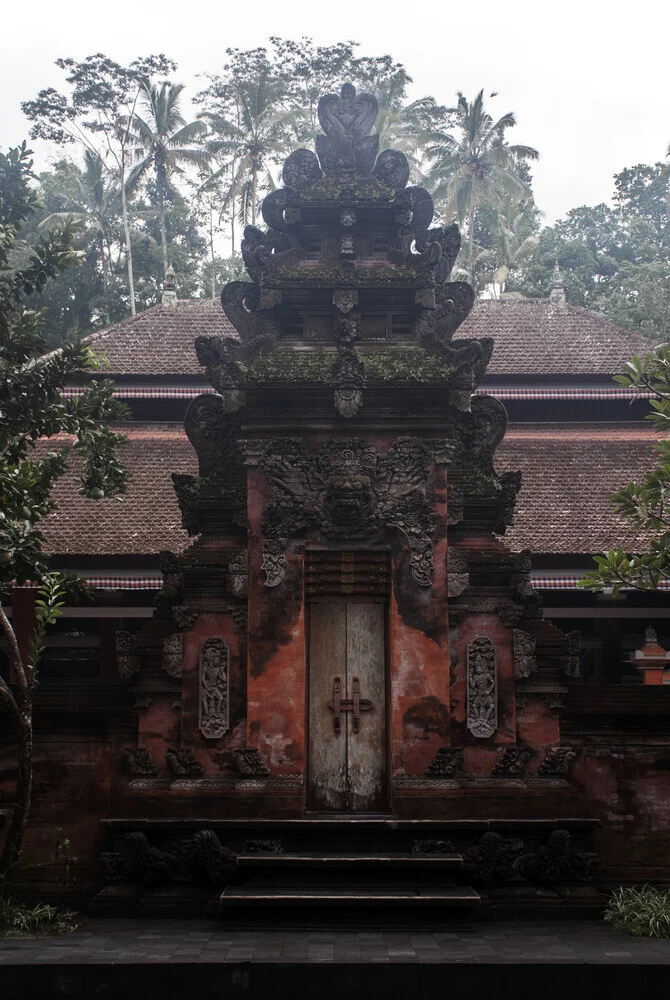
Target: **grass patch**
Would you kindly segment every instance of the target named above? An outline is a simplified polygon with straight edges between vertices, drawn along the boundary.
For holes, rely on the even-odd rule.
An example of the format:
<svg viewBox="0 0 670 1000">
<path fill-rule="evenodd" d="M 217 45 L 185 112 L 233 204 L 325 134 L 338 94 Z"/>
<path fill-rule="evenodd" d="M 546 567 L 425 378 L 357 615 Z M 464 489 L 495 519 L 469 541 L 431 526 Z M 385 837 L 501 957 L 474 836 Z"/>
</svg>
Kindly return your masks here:
<svg viewBox="0 0 670 1000">
<path fill-rule="evenodd" d="M 79 916 L 74 912 L 61 907 L 42 904 L 31 906 L 6 898 L 0 897 L 0 937 L 16 937 L 38 935 L 47 935 L 68 933 L 75 929 L 79 921 Z"/>
<path fill-rule="evenodd" d="M 634 936 L 643 937 L 670 938 L 670 891 L 662 891 L 646 885 L 639 888 L 621 888 L 612 893 L 604 919 L 612 926 Z"/>
</svg>

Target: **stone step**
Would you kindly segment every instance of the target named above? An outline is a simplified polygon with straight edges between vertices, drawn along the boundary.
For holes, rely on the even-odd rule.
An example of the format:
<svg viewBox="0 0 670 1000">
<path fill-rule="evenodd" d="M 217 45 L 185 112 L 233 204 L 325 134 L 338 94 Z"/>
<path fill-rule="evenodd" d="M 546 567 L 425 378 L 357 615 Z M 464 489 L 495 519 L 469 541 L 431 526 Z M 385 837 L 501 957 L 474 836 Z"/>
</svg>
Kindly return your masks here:
<svg viewBox="0 0 670 1000">
<path fill-rule="evenodd" d="M 462 856 L 456 853 L 414 854 L 388 852 L 384 853 L 355 853 L 305 852 L 270 853 L 266 852 L 243 852 L 238 855 L 237 862 L 238 868 L 251 871 L 272 869 L 276 870 L 295 869 L 315 870 L 334 869 L 339 871 L 348 869 L 363 870 L 382 870 L 387 872 L 398 869 L 435 870 L 456 872 L 462 870 Z"/>
<path fill-rule="evenodd" d="M 418 887 L 404 887 L 318 886 L 265 886 L 232 885 L 225 888 L 220 899 L 222 908 L 280 906 L 301 907 L 322 906 L 333 907 L 349 906 L 380 907 L 421 907 L 425 906 L 456 907 L 477 907 L 480 902 L 480 895 L 470 886 Z"/>
</svg>

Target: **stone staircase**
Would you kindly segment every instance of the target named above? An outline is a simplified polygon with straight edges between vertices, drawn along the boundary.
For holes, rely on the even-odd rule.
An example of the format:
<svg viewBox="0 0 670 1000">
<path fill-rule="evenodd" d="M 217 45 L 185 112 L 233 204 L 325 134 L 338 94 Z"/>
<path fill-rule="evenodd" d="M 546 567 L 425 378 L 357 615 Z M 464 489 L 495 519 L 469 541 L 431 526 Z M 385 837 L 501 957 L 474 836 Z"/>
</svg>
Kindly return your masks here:
<svg viewBox="0 0 670 1000">
<path fill-rule="evenodd" d="M 395 924 L 399 918 L 429 917 L 449 921 L 468 917 L 480 901 L 479 894 L 471 886 L 459 884 L 463 864 L 461 855 L 450 851 L 431 854 L 359 851 L 291 851 L 280 853 L 243 851 L 237 858 L 238 880 L 223 890 L 220 901 L 222 916 L 227 917 L 247 917 L 256 922 L 259 917 L 271 921 L 274 912 L 283 920 L 313 923 L 315 918 L 337 920 L 362 918 L 380 923 L 390 918 Z"/>
<path fill-rule="evenodd" d="M 231 926 L 363 926 L 470 925 L 476 919 L 593 916 L 602 910 L 602 895 L 593 883 L 593 855 L 583 851 L 599 822 L 585 818 L 430 820 L 358 815 L 353 816 L 314 816 L 276 820 L 232 818 L 110 818 L 103 821 L 107 851 L 100 859 L 109 874 L 106 886 L 96 893 L 88 912 L 99 916 L 178 917 L 207 915 Z"/>
<path fill-rule="evenodd" d="M 296 925 L 337 922 L 356 923 L 416 922 L 426 918 L 433 922 L 467 922 L 480 902 L 479 894 L 464 882 L 462 857 L 447 841 L 416 838 L 414 829 L 379 818 L 327 818 L 285 823 L 281 828 L 282 840 L 249 840 L 237 857 L 237 878 L 220 893 L 220 914 L 224 919 L 251 923 L 279 921 Z"/>
</svg>

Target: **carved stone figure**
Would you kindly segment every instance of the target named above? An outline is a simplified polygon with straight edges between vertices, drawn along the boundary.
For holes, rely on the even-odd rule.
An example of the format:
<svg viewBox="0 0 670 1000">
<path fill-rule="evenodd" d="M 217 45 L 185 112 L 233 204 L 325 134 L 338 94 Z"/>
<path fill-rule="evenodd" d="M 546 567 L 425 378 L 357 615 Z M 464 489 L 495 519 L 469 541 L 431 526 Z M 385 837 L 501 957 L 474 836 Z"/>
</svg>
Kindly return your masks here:
<svg viewBox="0 0 670 1000">
<path fill-rule="evenodd" d="M 429 765 L 425 773 L 427 777 L 453 778 L 455 773 L 459 770 L 462 764 L 464 752 L 461 748 L 440 748 Z"/>
<path fill-rule="evenodd" d="M 131 880 L 133 875 L 133 870 L 128 857 L 120 852 L 103 852 L 100 856 L 100 863 L 103 870 L 103 876 L 106 883 L 111 883 L 126 882 Z"/>
<path fill-rule="evenodd" d="M 496 762 L 490 773 L 494 776 L 507 777 L 511 776 L 516 777 L 523 775 L 527 766 L 533 755 L 531 749 L 524 747 L 515 747 L 507 746 L 501 756 Z"/>
<path fill-rule="evenodd" d="M 229 730 L 229 654 L 227 642 L 220 638 L 209 638 L 202 643 L 200 655 L 199 687 L 200 695 L 199 727 L 206 739 L 221 739 Z"/>
<path fill-rule="evenodd" d="M 204 869 L 210 882 L 214 885 L 224 885 L 234 877 L 236 870 L 236 856 L 227 848 L 221 844 L 216 834 L 211 830 L 201 830 L 194 835 L 194 839 L 200 852 Z"/>
<path fill-rule="evenodd" d="M 285 567 L 284 549 L 291 534 L 308 527 L 317 528 L 325 538 L 341 541 L 367 539 L 383 528 L 394 528 L 404 533 L 409 546 L 412 577 L 421 586 L 430 587 L 432 578 L 432 534 L 434 530 L 434 515 L 426 496 L 433 455 L 422 442 L 412 438 L 399 438 L 385 455 L 378 454 L 373 446 L 359 438 L 332 438 L 315 454 L 308 454 L 300 439 L 279 439 L 269 442 L 258 463 L 271 486 L 272 498 L 265 512 L 263 523 L 265 538 L 263 558 L 267 586 L 277 586 L 284 579 Z"/>
<path fill-rule="evenodd" d="M 161 884 L 170 881 L 178 865 L 177 859 L 171 854 L 150 846 L 146 835 L 141 832 L 131 832 L 126 835 L 125 840 L 128 850 L 130 864 L 135 877 L 140 884 L 151 885 Z"/>
<path fill-rule="evenodd" d="M 523 844 L 521 840 L 503 838 L 499 833 L 490 831 L 482 835 L 478 844 L 467 850 L 464 855 L 464 871 L 469 879 L 476 884 L 489 884 L 496 881 L 504 881 L 512 875 L 515 863 L 523 851 Z"/>
<path fill-rule="evenodd" d="M 495 646 L 489 639 L 481 637 L 473 640 L 468 644 L 467 655 L 467 728 L 475 738 L 490 738 L 497 730 L 497 679 Z"/>
<path fill-rule="evenodd" d="M 127 748 L 123 751 L 122 758 L 124 764 L 132 778 L 153 778 L 157 776 L 158 772 L 149 752 L 147 748 Z"/>
<path fill-rule="evenodd" d="M 163 649 L 162 667 L 170 677 L 177 678 L 181 678 L 182 674 L 183 660 L 183 638 L 182 633 L 178 632 L 172 634 L 164 640 Z"/>
<path fill-rule="evenodd" d="M 554 746 L 547 748 L 543 759 L 538 768 L 538 775 L 546 777 L 558 777 L 563 778 L 569 776 L 574 762 L 577 756 L 576 751 L 569 747 Z"/>
<path fill-rule="evenodd" d="M 248 580 L 248 554 L 246 549 L 241 549 L 231 557 L 228 566 L 231 582 L 231 587 L 233 594 L 237 597 L 245 596 L 247 592 Z"/>
<path fill-rule="evenodd" d="M 233 757 L 239 773 L 246 777 L 264 777 L 269 776 L 270 772 L 263 760 L 257 748 L 242 748 L 233 751 Z"/>
<path fill-rule="evenodd" d="M 194 627 L 198 617 L 199 611 L 186 605 L 177 605 L 172 608 L 172 616 L 175 623 L 179 628 L 188 631 Z"/>
<path fill-rule="evenodd" d="M 447 575 L 448 597 L 457 597 L 463 594 L 469 587 L 469 580 L 467 554 L 466 552 L 451 545 L 448 550 L 447 561 Z"/>
<path fill-rule="evenodd" d="M 204 769 L 198 760 L 194 750 L 190 748 L 169 748 L 166 753 L 166 761 L 171 772 L 175 778 L 198 777 L 204 775 Z"/>
<path fill-rule="evenodd" d="M 117 670 L 119 675 L 123 680 L 128 681 L 132 679 L 139 671 L 140 667 L 137 653 L 135 636 L 130 632 L 122 630 L 117 630 L 115 634 L 116 638 L 116 648 Z"/>
<path fill-rule="evenodd" d="M 563 673 L 567 676 L 574 679 L 580 677 L 581 673 L 581 658 L 582 634 L 580 630 L 574 630 L 566 634 L 565 641 L 565 650 L 561 660 L 561 668 Z"/>
<path fill-rule="evenodd" d="M 299 148 L 291 153 L 284 163 L 282 173 L 283 184 L 288 188 L 299 189 L 321 178 L 323 174 L 316 155 L 312 151 L 305 148 Z"/>
<path fill-rule="evenodd" d="M 333 304 L 341 313 L 346 315 L 351 312 L 358 303 L 358 293 L 356 289 L 346 288 L 333 290 Z"/>
<path fill-rule="evenodd" d="M 550 885 L 556 883 L 589 881 L 593 876 L 599 862 L 599 856 L 594 853 L 572 853 L 571 834 L 566 830 L 555 830 L 550 834 L 546 843 L 538 848 L 536 853 L 523 854 L 516 862 L 516 867 L 521 876 L 529 881 Z"/>
<path fill-rule="evenodd" d="M 350 418 L 356 415 L 360 411 L 363 401 L 364 369 L 363 362 L 352 352 L 340 352 L 333 365 L 334 402 L 336 409 L 340 416 Z"/>
<path fill-rule="evenodd" d="M 374 166 L 379 144 L 378 134 L 369 135 L 378 115 L 378 103 L 374 95 L 367 93 L 358 93 L 352 84 L 343 84 L 339 95 L 329 94 L 321 97 L 318 104 L 318 118 L 325 135 L 316 135 L 316 148 L 321 166 L 326 173 L 352 172 L 359 176 L 369 174 Z"/>
<path fill-rule="evenodd" d="M 537 670 L 537 663 L 535 655 L 536 645 L 536 639 L 526 632 L 520 629 L 513 629 L 513 666 L 515 679 L 522 679 L 528 677 Z"/>
</svg>

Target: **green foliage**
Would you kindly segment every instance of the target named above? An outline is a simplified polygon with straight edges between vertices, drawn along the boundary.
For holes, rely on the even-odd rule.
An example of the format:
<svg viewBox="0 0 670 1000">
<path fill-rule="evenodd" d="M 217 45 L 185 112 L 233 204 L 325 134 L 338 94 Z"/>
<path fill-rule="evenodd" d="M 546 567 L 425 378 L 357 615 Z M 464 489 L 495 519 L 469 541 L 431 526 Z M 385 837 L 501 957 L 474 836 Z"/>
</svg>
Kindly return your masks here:
<svg viewBox="0 0 670 1000">
<path fill-rule="evenodd" d="M 463 254 L 464 259 L 463 270 L 471 281 L 475 282 L 476 229 L 483 213 L 494 211 L 495 226 L 498 214 L 533 202 L 528 173 L 523 174 L 527 161 L 537 159 L 539 155 L 534 148 L 520 144 L 510 145 L 506 140 L 506 132 L 517 124 L 514 114 L 509 112 L 497 120 L 485 109 L 483 89 L 471 103 L 459 91 L 457 106 L 447 111 L 446 127 L 429 130 L 424 138 L 425 154 L 429 164 L 428 183 L 446 222 L 457 220 L 465 230 L 468 245 Z"/>
<path fill-rule="evenodd" d="M 33 176 L 31 155 L 24 145 L 0 157 L 0 334 L 0 585 L 43 577 L 47 567 L 38 523 L 54 508 L 51 493 L 54 482 L 65 473 L 68 455 L 74 450 L 84 459 L 79 492 L 93 499 L 118 495 L 124 492 L 128 476 L 117 459 L 117 447 L 124 440 L 106 425 L 112 420 L 124 417 L 127 408 L 114 399 L 112 382 L 98 379 L 81 395 L 64 401 L 59 391 L 76 372 L 101 365 L 88 346 L 78 343 L 67 343 L 60 352 L 42 355 L 47 346 L 43 335 L 45 315 L 25 307 L 25 296 L 43 288 L 50 278 L 74 266 L 80 257 L 71 250 L 69 226 L 42 237 L 35 246 L 23 248 L 23 261 L 17 265 L 14 258 L 17 229 L 28 220 L 36 204 L 30 182 Z M 65 435 L 54 449 L 40 454 L 34 449 L 37 439 Z"/>
<path fill-rule="evenodd" d="M 579 586 L 592 591 L 610 590 L 616 596 L 623 587 L 632 587 L 639 590 L 657 590 L 662 581 L 670 579 L 670 440 L 664 438 L 654 447 L 655 463 L 639 481 L 627 484 L 611 498 L 618 516 L 633 527 L 651 536 L 645 552 L 630 555 L 620 550 L 611 550 L 595 559 L 597 569 L 587 573 Z M 670 344 L 660 346 L 644 358 L 636 356 L 624 365 L 622 373 L 614 377 L 614 381 L 628 389 L 651 392 L 655 396 L 650 400 L 651 410 L 647 417 L 661 434 L 667 434 L 670 429 Z"/>
<path fill-rule="evenodd" d="M 80 921 L 76 913 L 70 910 L 42 903 L 32 906 L 4 897 L 0 896 L 0 937 L 18 937 L 40 935 L 50 935 L 68 933 L 74 930 Z"/>
<path fill-rule="evenodd" d="M 614 205 L 581 206 L 570 211 L 564 219 L 540 231 L 537 249 L 518 265 L 507 287 L 530 296 L 546 297 L 551 284 L 552 272 L 557 259 L 564 277 L 567 301 L 600 313 L 616 323 L 659 341 L 670 338 L 670 222 L 668 212 L 670 201 L 670 172 L 664 163 L 630 167 L 615 176 Z"/>
<path fill-rule="evenodd" d="M 620 888 L 614 891 L 609 901 L 604 918 L 605 922 L 617 929 L 636 937 L 647 937 L 666 938 L 670 937 L 670 891 L 663 892 L 650 886 L 646 885 L 640 888 Z"/>
</svg>

